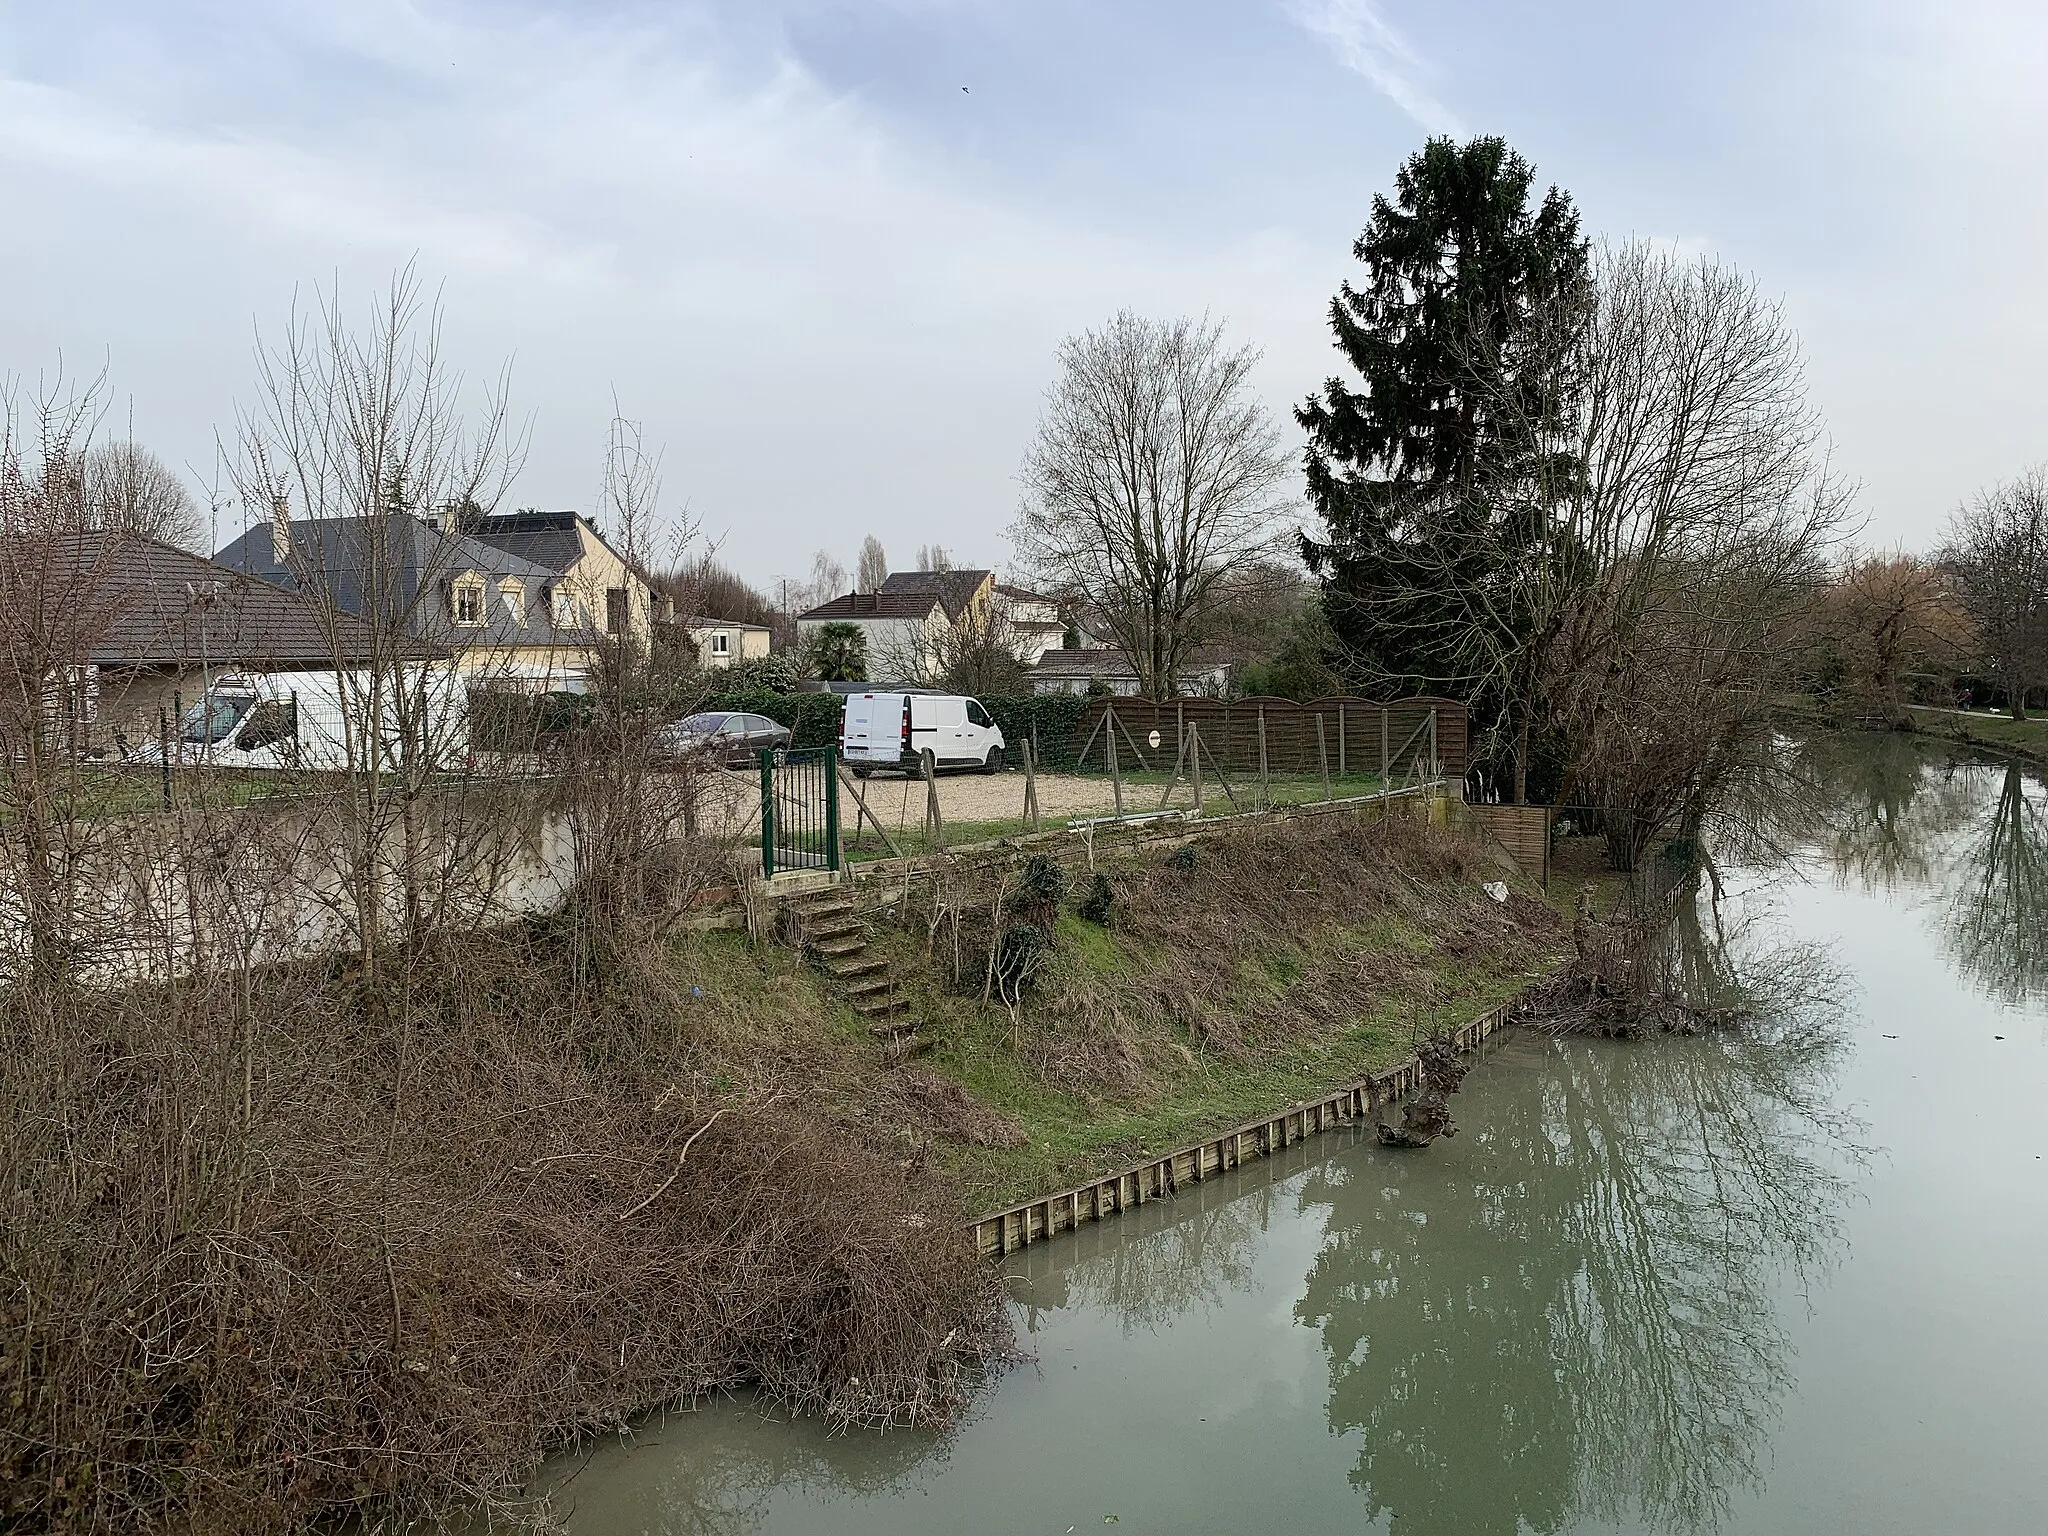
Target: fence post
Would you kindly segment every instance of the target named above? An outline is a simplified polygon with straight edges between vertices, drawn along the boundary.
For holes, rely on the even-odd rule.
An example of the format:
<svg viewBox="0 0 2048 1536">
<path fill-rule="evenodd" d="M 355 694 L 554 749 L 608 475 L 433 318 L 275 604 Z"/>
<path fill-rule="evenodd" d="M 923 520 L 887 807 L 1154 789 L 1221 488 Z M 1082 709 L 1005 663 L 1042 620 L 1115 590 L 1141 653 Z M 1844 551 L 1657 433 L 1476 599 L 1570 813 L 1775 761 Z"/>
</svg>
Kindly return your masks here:
<svg viewBox="0 0 2048 1536">
<path fill-rule="evenodd" d="M 1104 715 L 1107 763 L 1113 786 L 1116 814 L 1120 819 L 1125 813 L 1124 800 L 1116 741 L 1116 725 L 1114 704 L 1106 706 Z"/>
<path fill-rule="evenodd" d="M 829 868 L 836 873 L 842 868 L 842 856 L 840 843 L 839 784 L 837 776 L 837 750 L 829 747 L 824 749 L 826 756 L 820 770 L 824 785 Z"/>
<path fill-rule="evenodd" d="M 1272 807 L 1268 766 L 1266 715 L 1264 704 L 1257 706 L 1256 727 L 1262 799 L 1262 809 L 1269 811 Z"/>
<path fill-rule="evenodd" d="M 1391 787 L 1390 744 L 1389 707 L 1383 702 L 1379 708 L 1380 722 L 1380 771 L 1381 787 L 1380 794 L 1384 816 L 1386 809 L 1386 799 Z"/>
<path fill-rule="evenodd" d="M 1340 778 L 1348 775 L 1346 748 L 1346 706 L 1340 702 L 1338 710 L 1338 770 Z"/>
<path fill-rule="evenodd" d="M 170 732 L 168 718 L 164 709 L 160 704 L 159 718 L 162 808 L 167 812 L 172 809 L 172 770 L 170 754 Z"/>
<path fill-rule="evenodd" d="M 762 863 L 764 879 L 772 879 L 775 872 L 774 861 L 774 774 L 772 749 L 762 748 L 760 755 L 760 781 L 762 801 L 761 818 Z"/>
<path fill-rule="evenodd" d="M 1035 778 L 1036 755 L 1034 728 L 1033 737 L 1022 743 L 1025 769 L 1025 815 L 1031 831 L 1035 833 L 1041 830 L 1039 809 Z"/>
<path fill-rule="evenodd" d="M 1325 726 L 1323 717 L 1319 710 L 1316 716 L 1319 758 L 1325 801 L 1333 800 L 1330 778 L 1329 763 Z"/>
<path fill-rule="evenodd" d="M 936 785 L 934 755 L 929 751 L 920 754 L 920 766 L 927 790 L 926 824 L 927 836 L 927 851 L 944 852 L 945 834 L 942 811 Z"/>
<path fill-rule="evenodd" d="M 1192 751 L 1190 755 L 1191 769 L 1191 779 L 1195 814 L 1198 818 L 1203 812 L 1203 785 L 1201 769 L 1201 744 L 1199 732 L 1199 721 L 1190 727 L 1192 733 L 1191 740 Z"/>
</svg>

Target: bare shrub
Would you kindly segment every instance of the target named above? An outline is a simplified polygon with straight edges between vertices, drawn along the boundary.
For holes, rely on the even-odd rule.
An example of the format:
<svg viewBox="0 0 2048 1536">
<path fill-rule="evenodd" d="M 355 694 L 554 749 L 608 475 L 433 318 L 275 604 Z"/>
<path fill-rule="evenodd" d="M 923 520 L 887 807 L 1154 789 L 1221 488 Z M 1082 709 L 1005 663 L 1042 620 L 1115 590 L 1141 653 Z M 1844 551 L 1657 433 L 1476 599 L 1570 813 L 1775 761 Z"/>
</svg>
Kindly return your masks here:
<svg viewBox="0 0 2048 1536">
<path fill-rule="evenodd" d="M 358 972 L 308 965 L 245 979 L 246 1019 L 217 991 L 162 990 L 103 997 L 51 1030 L 13 1012 L 0 1083 L 8 1107 L 0 1268 L 5 1274 L 6 1497 L 13 1518 L 70 1529 L 285 1529 L 338 1504 L 424 1514 L 463 1494 L 487 1500 L 512 1493 L 547 1451 L 650 1406 L 746 1381 L 845 1424 L 945 1423 L 1005 1337 L 993 1279 L 958 1235 L 959 1209 L 889 1156 L 755 1087 L 713 1088 L 706 1041 L 681 1036 L 666 998 L 615 1010 L 595 1030 L 546 960 L 544 933 L 531 945 L 490 938 L 436 940 L 414 973 L 409 1053 L 391 1028 L 364 1024 Z M 245 1025 L 262 1047 L 246 1078 Z"/>
</svg>

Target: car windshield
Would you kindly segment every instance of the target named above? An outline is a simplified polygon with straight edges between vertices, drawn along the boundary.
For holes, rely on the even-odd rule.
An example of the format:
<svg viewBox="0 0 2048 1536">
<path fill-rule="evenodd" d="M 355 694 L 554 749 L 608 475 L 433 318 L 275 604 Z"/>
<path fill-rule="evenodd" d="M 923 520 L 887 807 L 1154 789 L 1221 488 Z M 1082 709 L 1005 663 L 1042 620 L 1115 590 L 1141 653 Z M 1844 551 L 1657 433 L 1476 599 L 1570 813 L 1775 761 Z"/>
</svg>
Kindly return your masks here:
<svg viewBox="0 0 2048 1536">
<path fill-rule="evenodd" d="M 706 736 L 713 734 L 729 720 L 735 718 L 725 713 L 701 713 L 686 718 L 677 723 L 672 729 L 679 735 Z"/>
<path fill-rule="evenodd" d="M 255 702 L 252 697 L 211 695 L 194 703 L 186 712 L 182 720 L 181 739 L 187 742 L 210 744 L 221 741 L 231 734 Z"/>
</svg>

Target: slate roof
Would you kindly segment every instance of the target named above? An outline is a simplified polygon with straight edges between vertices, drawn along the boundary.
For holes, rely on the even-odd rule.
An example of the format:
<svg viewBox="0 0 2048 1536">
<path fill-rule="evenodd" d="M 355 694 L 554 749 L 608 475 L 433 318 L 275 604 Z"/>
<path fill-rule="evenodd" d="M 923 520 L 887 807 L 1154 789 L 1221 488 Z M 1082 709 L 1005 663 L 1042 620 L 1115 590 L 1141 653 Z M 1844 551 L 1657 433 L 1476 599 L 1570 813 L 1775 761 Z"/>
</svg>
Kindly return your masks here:
<svg viewBox="0 0 2048 1536">
<path fill-rule="evenodd" d="M 577 529 L 582 516 L 574 511 L 549 512 L 530 510 L 485 516 L 470 531 L 471 537 L 514 556 L 559 574 L 566 571 L 581 555 L 584 549 Z"/>
<path fill-rule="evenodd" d="M 892 592 L 885 586 L 882 591 L 874 593 L 847 593 L 798 615 L 800 621 L 898 619 L 926 621 L 935 606 L 944 609 L 943 599 L 936 592 L 928 590 L 900 590 Z"/>
<path fill-rule="evenodd" d="M 373 637 L 368 626 L 342 613 L 329 625 L 307 599 L 173 546 L 133 534 L 95 531 L 59 539 L 44 552 L 9 549 L 18 564 L 10 578 L 40 580 L 48 593 L 80 609 L 79 632 L 94 663 L 105 666 L 240 666 L 256 669 L 320 668 L 358 661 L 369 654 Z"/>
<path fill-rule="evenodd" d="M 928 593 L 938 596 L 950 621 L 956 621 L 984 584 L 992 581 L 993 573 L 987 570 L 955 570 L 942 572 L 917 571 L 890 573 L 879 590 L 882 596 Z"/>
<path fill-rule="evenodd" d="M 290 524 L 291 552 L 285 565 L 274 560 L 270 524 L 258 523 L 215 556 L 216 562 L 292 591 L 327 590 L 339 608 L 363 618 L 401 625 L 412 635 L 455 645 L 588 644 L 598 637 L 589 626 L 558 630 L 551 623 L 549 590 L 558 577 L 550 568 L 478 539 L 430 527 L 411 514 L 393 513 L 370 517 L 293 520 Z M 486 579 L 484 625 L 454 626 L 443 585 L 470 570 Z M 517 624 L 496 589 L 498 580 L 519 577 L 525 588 L 525 622 Z"/>
</svg>

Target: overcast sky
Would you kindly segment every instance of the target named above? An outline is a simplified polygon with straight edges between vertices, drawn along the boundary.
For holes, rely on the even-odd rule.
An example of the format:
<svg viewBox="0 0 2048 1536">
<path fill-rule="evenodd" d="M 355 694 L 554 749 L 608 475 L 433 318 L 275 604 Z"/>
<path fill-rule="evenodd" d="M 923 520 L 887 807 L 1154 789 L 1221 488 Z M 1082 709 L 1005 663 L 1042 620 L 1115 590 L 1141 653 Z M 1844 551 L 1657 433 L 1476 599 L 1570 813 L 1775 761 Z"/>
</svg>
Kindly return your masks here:
<svg viewBox="0 0 2048 1536">
<path fill-rule="evenodd" d="M 1333 370 L 1325 311 L 1374 194 L 1430 132 L 1502 134 L 1578 201 L 1588 233 L 1659 236 L 1742 265 L 1789 305 L 1844 469 L 1861 482 L 1870 543 L 1925 547 L 1958 497 L 2048 455 L 2047 237 L 2048 9 L 2040 0 L 1484 3 L 1474 0 L 746 0 L 701 4 L 461 4 L 432 0 L 0 0 L 0 373 L 107 368 L 124 429 L 202 476 L 253 383 L 252 340 L 316 287 L 359 306 L 409 258 L 442 290 L 449 353 L 480 380 L 511 359 L 513 403 L 532 431 L 515 504 L 590 506 L 614 396 L 666 449 L 666 493 L 724 535 L 727 557 L 757 583 L 802 573 L 821 544 L 850 566 L 862 534 L 877 533 L 900 569 L 928 541 L 982 563 L 1003 558 L 1016 474 L 1060 338 L 1127 306 L 1158 315 L 1208 311 L 1265 352 L 1260 387 L 1281 412 Z"/>
</svg>

